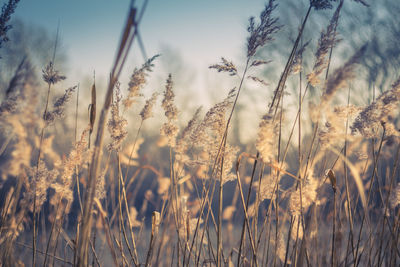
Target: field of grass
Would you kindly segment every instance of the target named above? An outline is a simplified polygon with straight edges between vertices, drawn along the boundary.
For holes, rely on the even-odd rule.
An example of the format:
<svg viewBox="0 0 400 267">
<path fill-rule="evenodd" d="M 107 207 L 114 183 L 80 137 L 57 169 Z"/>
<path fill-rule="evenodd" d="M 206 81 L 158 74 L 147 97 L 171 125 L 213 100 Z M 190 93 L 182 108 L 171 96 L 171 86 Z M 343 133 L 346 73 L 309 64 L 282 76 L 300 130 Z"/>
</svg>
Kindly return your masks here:
<svg viewBox="0 0 400 267">
<path fill-rule="evenodd" d="M 282 30 L 284 23 L 276 14 L 277 1 L 269 0 L 259 15 L 249 19 L 245 61 L 238 65 L 224 58 L 209 68 L 220 73 L 221 78 L 234 80 L 237 85 L 208 110 L 198 109 L 187 122 L 181 119 L 184 112 L 175 99 L 174 75 L 166 76 L 162 94 L 154 93 L 145 101 L 142 92 L 162 54 L 151 57 L 131 73 L 129 84 L 120 84 L 119 78 L 132 42 L 137 38 L 141 10 L 134 6 L 130 7 L 108 83 L 100 100 L 94 77 L 89 99 L 82 98 L 82 87 L 78 85 L 67 88 L 61 96 L 53 91 L 65 78 L 54 62 L 56 47 L 52 60 L 45 66 L 33 66 L 27 54 L 1 89 L 0 127 L 0 266 L 272 266 L 398 266 L 400 262 L 400 227 L 399 128 L 400 74 L 379 92 L 367 81 L 361 81 L 373 91 L 371 101 L 362 105 L 353 90 L 360 81 L 359 70 L 368 50 L 368 43 L 353 47 L 351 55 L 333 65 L 336 49 L 340 49 L 340 26 L 343 6 L 352 1 L 360 8 L 369 8 L 366 0 L 309 0 L 307 13 L 297 15 L 301 21 L 286 49 L 291 52 L 287 58 L 281 58 L 280 75 L 275 81 L 259 75 L 266 65 L 277 64 L 262 56 Z M 233 119 L 249 82 L 258 84 L 260 90 L 271 90 L 271 97 L 261 118 L 257 114 L 252 118 L 260 123 L 255 140 L 247 144 L 238 143 L 233 137 Z M 315 14 L 328 11 L 331 17 L 317 40 L 307 41 L 304 32 L 316 30 L 308 27 L 310 18 Z M 0 48 L 7 40 L 11 16 L 20 1 L 10 0 L 4 4 L 0 18 Z M 147 135 L 142 129 L 151 117 L 159 117 L 163 122 L 157 137 Z M 87 116 L 84 123 L 78 117 L 78 109 L 87 107 Z M 311 42 L 317 46 L 310 59 L 305 58 Z M 134 117 L 128 116 L 134 108 L 141 111 Z"/>
</svg>

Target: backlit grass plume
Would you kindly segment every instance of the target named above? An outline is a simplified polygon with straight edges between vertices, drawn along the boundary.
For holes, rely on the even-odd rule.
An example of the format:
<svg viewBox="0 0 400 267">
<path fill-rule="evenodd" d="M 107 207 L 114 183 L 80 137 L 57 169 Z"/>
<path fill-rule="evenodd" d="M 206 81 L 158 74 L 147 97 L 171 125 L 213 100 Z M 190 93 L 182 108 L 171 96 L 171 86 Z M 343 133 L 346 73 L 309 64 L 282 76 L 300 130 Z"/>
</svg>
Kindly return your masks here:
<svg viewBox="0 0 400 267">
<path fill-rule="evenodd" d="M 116 83 L 115 90 L 115 97 L 113 102 L 111 105 L 111 116 L 108 122 L 107 126 L 111 136 L 111 142 L 108 148 L 110 150 L 114 150 L 118 151 L 121 149 L 121 145 L 128 133 L 126 127 L 128 123 L 126 119 L 121 116 L 120 111 L 120 105 L 122 97 L 121 95 L 119 83 Z"/>
<path fill-rule="evenodd" d="M 175 95 L 173 91 L 173 83 L 171 73 L 167 79 L 164 93 L 164 97 L 162 101 L 162 106 L 164 110 L 166 118 L 167 118 L 167 122 L 163 124 L 160 130 L 161 134 L 168 138 L 168 143 L 170 147 L 174 147 L 176 143 L 176 137 L 178 133 L 179 129 L 176 123 L 178 112 L 177 108 L 174 102 Z"/>
<path fill-rule="evenodd" d="M 64 117 L 65 115 L 65 110 L 67 102 L 69 101 L 73 93 L 77 87 L 78 86 L 76 86 L 68 88 L 62 96 L 56 100 L 51 111 L 47 111 L 44 115 L 44 120 L 47 125 L 53 123 L 56 119 L 60 119 Z"/>
<path fill-rule="evenodd" d="M 143 88 L 146 83 L 146 78 L 149 72 L 151 72 L 154 66 L 153 61 L 160 55 L 155 55 L 146 61 L 139 70 L 136 67 L 131 76 L 130 79 L 128 86 L 128 94 L 124 100 L 122 102 L 124 106 L 126 109 L 130 107 L 131 107 L 134 102 L 136 97 L 140 96 L 141 94 L 140 90 Z"/>
<path fill-rule="evenodd" d="M 131 5 L 106 92 L 95 91 L 102 87 L 97 80 L 83 96 L 90 109 L 79 109 L 79 88 L 74 113 L 68 105 L 76 87 L 57 93 L 57 85 L 67 78 L 54 67 L 54 59 L 37 74 L 28 56 L 22 58 L 18 66 L 7 71 L 0 70 L 4 94 L 0 106 L 0 265 L 11 266 L 154 266 L 255 266 L 398 266 L 400 261 L 398 246 L 400 233 L 399 214 L 400 185 L 398 168 L 400 159 L 399 124 L 400 78 L 364 107 L 356 105 L 372 93 L 367 90 L 378 86 L 371 81 L 363 81 L 363 72 L 355 71 L 366 51 L 366 46 L 356 49 L 353 56 L 343 61 L 340 51 L 347 49 L 348 36 L 339 44 L 337 37 L 344 24 L 339 24 L 339 14 L 344 17 L 351 8 L 369 4 L 364 0 L 345 1 L 315 0 L 305 1 L 307 12 L 290 14 L 300 25 L 284 33 L 283 40 L 296 40 L 287 47 L 285 41 L 270 47 L 266 46 L 279 31 L 277 1 L 269 0 L 258 19 L 250 18 L 244 49 L 244 63 L 236 64 L 222 56 L 220 63 L 209 66 L 214 71 L 228 73 L 237 85 L 221 100 L 213 100 L 208 110 L 196 109 L 189 120 L 189 113 L 201 100 L 188 97 L 183 104 L 174 86 L 179 76 L 168 75 L 162 90 L 161 107 L 157 107 L 159 91 L 142 92 L 158 55 L 149 59 L 129 77 L 128 91 L 122 97 L 119 80 L 131 44 L 137 40 L 144 54 L 140 25 L 143 12 Z M 306 23 L 317 12 L 321 21 L 326 17 L 327 28 L 321 33 Z M 318 46 L 312 52 L 306 37 L 319 34 Z M 259 109 L 264 94 L 271 96 L 266 112 Z M 96 95 L 106 95 L 99 110 L 98 100 Z M 250 126 L 261 116 L 258 128 Z M 94 133 L 96 141 L 90 146 L 90 135 Z M 275 56 L 274 61 L 264 58 L 266 54 Z M 384 69 L 390 76 L 395 70 Z M 136 101 L 139 105 L 128 111 Z M 44 79 L 39 84 L 36 75 Z M 223 90 L 216 85 L 213 90 Z M 139 99 L 144 94 L 149 99 Z"/>
<path fill-rule="evenodd" d="M 258 49 L 264 46 L 268 42 L 273 40 L 273 34 L 277 32 L 282 26 L 277 24 L 279 18 L 272 18 L 272 12 L 276 9 L 277 5 L 274 0 L 269 0 L 268 4 L 265 5 L 265 9 L 261 12 L 260 17 L 260 23 L 256 24 L 254 16 L 249 19 L 248 33 L 249 31 L 250 35 L 247 40 L 247 57 L 249 58 L 255 55 Z"/>
<path fill-rule="evenodd" d="M 66 76 L 59 74 L 59 70 L 55 70 L 53 62 L 50 61 L 42 71 L 43 74 L 42 77 L 45 82 L 50 85 L 53 84 L 55 84 L 61 81 L 66 79 Z"/>
<path fill-rule="evenodd" d="M 399 129 L 393 125 L 394 121 L 393 114 L 398 111 L 398 107 L 400 99 L 400 77 L 392 86 L 392 88 L 382 93 L 376 100 L 366 107 L 364 109 L 357 117 L 351 128 L 354 133 L 358 132 L 367 138 L 376 137 L 378 133 L 378 129 L 383 125 L 390 130 L 385 134 L 389 135 L 399 136 Z"/>
<path fill-rule="evenodd" d="M 8 2 L 3 4 L 0 16 L 0 47 L 1 49 L 3 43 L 4 43 L 10 40 L 7 36 L 7 32 L 13 27 L 9 24 L 8 24 L 11 18 L 11 16 L 15 11 L 16 8 L 19 1 L 20 0 L 9 0 Z"/>
<path fill-rule="evenodd" d="M 319 85 L 320 81 L 318 77 L 328 66 L 328 60 L 327 58 L 331 49 L 340 41 L 337 38 L 337 31 L 336 31 L 338 23 L 339 15 L 344 1 L 341 1 L 333 15 L 328 26 L 327 27 L 326 31 L 322 31 L 320 37 L 318 41 L 318 46 L 316 54 L 316 60 L 314 64 L 313 71 L 306 76 L 310 84 L 314 86 Z"/>
</svg>

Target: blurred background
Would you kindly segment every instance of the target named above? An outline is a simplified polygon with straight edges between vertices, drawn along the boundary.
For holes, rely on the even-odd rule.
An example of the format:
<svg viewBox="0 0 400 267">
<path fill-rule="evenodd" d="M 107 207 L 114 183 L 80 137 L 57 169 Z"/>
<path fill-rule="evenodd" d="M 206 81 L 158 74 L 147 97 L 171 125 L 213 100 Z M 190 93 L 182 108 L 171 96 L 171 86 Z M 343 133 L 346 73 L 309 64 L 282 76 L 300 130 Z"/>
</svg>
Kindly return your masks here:
<svg viewBox="0 0 400 267">
<path fill-rule="evenodd" d="M 143 94 L 147 97 L 155 91 L 162 92 L 168 73 L 172 73 L 177 104 L 181 111 L 181 122 L 185 123 L 198 106 L 208 107 L 224 98 L 230 89 L 237 85 L 237 79 L 208 69 L 210 65 L 220 62 L 221 56 L 233 62 L 240 72 L 245 62 L 248 19 L 252 16 L 258 17 L 265 3 L 260 0 L 249 1 L 232 0 L 213 1 L 149 0 L 146 6 L 144 1 L 134 1 L 139 10 L 145 6 L 144 14 L 139 26 L 139 30 L 145 53 L 140 48 L 138 41 L 134 44 L 120 80 L 123 95 L 133 69 L 144 62 L 145 58 L 158 54 L 162 55 L 155 63 L 156 67 Z M 80 83 L 82 103 L 87 99 L 95 71 L 99 103 L 103 98 L 102 94 L 105 88 L 130 1 L 105 1 L 60 1 L 43 0 L 39 1 L 21 1 L 13 15 L 12 28 L 8 34 L 10 39 L 0 51 L 0 83 L 6 85 L 24 55 L 29 55 L 38 73 L 51 60 L 56 40 L 57 44 L 55 66 L 68 78 L 60 85 L 65 88 Z M 369 1 L 370 7 L 365 7 L 353 1 L 346 1 L 340 18 L 338 31 L 341 41 L 334 51 L 333 69 L 337 67 L 351 56 L 356 49 L 368 42 L 368 47 L 353 89 L 359 97 L 351 99 L 359 105 L 365 105 L 371 101 L 374 87 L 378 90 L 385 90 L 394 79 L 400 63 L 399 52 L 400 27 L 396 20 L 400 7 L 397 0 Z M 259 120 L 266 108 L 284 65 L 295 37 L 301 20 L 305 15 L 309 1 L 279 1 L 277 10 L 279 21 L 284 27 L 276 36 L 276 40 L 259 52 L 259 59 L 272 60 L 260 73 L 253 74 L 265 80 L 269 85 L 265 86 L 249 81 L 245 82 L 245 89 L 236 112 L 235 124 L 240 123 L 234 139 L 244 144 L 254 139 Z M 313 12 L 307 26 L 303 42 L 311 41 L 304 54 L 304 74 L 310 73 L 314 59 L 314 53 L 320 33 L 328 24 L 334 10 L 324 10 L 319 12 Z M 298 78 L 294 77 L 292 85 L 289 80 L 287 91 L 297 101 L 296 95 Z M 144 130 L 158 131 L 159 125 L 155 120 L 152 125 L 146 125 Z M 80 117 L 87 118 L 86 109 L 82 108 Z M 297 107 L 288 100 L 288 109 Z M 137 114 L 141 107 L 131 113 Z"/>
</svg>

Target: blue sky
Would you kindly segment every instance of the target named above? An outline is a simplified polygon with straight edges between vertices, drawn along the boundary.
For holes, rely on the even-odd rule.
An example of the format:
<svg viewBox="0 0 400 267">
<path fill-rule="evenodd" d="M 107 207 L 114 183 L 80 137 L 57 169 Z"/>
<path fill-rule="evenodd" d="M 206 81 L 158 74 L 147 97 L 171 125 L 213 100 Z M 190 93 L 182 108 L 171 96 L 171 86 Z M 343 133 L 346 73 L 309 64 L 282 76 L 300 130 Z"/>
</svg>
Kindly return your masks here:
<svg viewBox="0 0 400 267">
<path fill-rule="evenodd" d="M 247 37 L 246 27 L 248 19 L 252 14 L 257 17 L 265 2 L 261 0 L 252 0 L 250 6 L 249 1 L 239 0 L 223 0 L 217 1 L 207 0 L 199 1 L 177 0 L 149 0 L 140 28 L 141 34 L 148 56 L 158 53 L 162 47 L 169 47 L 179 52 L 185 62 L 195 69 L 204 69 L 209 65 L 218 61 L 220 57 L 234 58 L 243 54 L 246 35 Z M 79 75 L 92 73 L 94 68 L 98 74 L 106 76 L 109 71 L 120 36 L 130 1 L 126 0 L 111 1 L 101 0 L 71 0 L 67 1 L 55 0 L 21 0 L 14 15 L 26 23 L 37 25 L 45 28 L 55 36 L 58 22 L 60 25 L 60 37 L 68 56 L 71 75 L 79 79 Z M 138 49 L 138 45 L 135 43 L 130 55 L 132 60 L 130 62 L 138 60 L 135 64 L 139 64 L 144 60 Z M 139 8 L 144 1 L 135 1 Z"/>
</svg>

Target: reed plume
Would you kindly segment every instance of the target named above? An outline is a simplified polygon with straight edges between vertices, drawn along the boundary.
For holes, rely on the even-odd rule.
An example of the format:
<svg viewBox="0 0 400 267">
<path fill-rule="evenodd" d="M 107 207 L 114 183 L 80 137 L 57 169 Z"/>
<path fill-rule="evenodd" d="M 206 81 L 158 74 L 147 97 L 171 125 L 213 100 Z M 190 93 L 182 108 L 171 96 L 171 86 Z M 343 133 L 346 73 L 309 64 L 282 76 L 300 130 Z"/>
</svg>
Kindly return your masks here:
<svg viewBox="0 0 400 267">
<path fill-rule="evenodd" d="M 140 113 L 140 115 L 143 121 L 153 116 L 153 108 L 157 99 L 159 94 L 156 92 L 154 93 L 153 93 L 151 97 L 146 101 L 145 105 Z"/>
<path fill-rule="evenodd" d="M 67 103 L 70 99 L 77 86 L 76 86 L 66 89 L 64 94 L 56 100 L 53 106 L 53 110 L 49 111 L 47 111 L 44 115 L 43 119 L 44 119 L 46 125 L 49 125 L 53 123 L 57 119 L 61 119 L 66 116 L 65 115 L 65 107 Z"/>
<path fill-rule="evenodd" d="M 393 84 L 391 89 L 384 92 L 374 101 L 369 105 L 362 110 L 355 120 L 351 128 L 353 133 L 359 132 L 366 138 L 376 137 L 378 133 L 377 130 L 382 124 L 392 130 L 387 133 L 387 135 L 391 135 L 398 136 L 400 131 L 393 125 L 393 115 L 398 109 L 398 104 L 400 100 L 400 78 Z"/>
<path fill-rule="evenodd" d="M 154 66 L 153 61 L 160 55 L 154 55 L 154 56 L 147 60 L 138 70 L 136 67 L 131 76 L 130 79 L 128 86 L 128 94 L 124 100 L 122 102 L 125 108 L 127 109 L 132 106 L 135 100 L 134 98 L 135 98 L 141 95 L 140 90 L 143 88 L 147 81 L 147 76 L 149 72 L 151 72 Z"/>
<path fill-rule="evenodd" d="M 128 133 L 126 127 L 128 123 L 126 119 L 121 116 L 119 108 L 122 98 L 120 90 L 120 86 L 119 83 L 116 83 L 115 88 L 115 97 L 113 102 L 111 105 L 111 116 L 107 124 L 108 130 L 111 136 L 112 140 L 108 147 L 111 152 L 111 150 L 120 151 L 122 143 L 125 139 Z"/>
<path fill-rule="evenodd" d="M 313 86 L 320 84 L 320 81 L 318 77 L 328 66 L 328 61 L 326 57 L 328 56 L 330 50 L 335 46 L 336 46 L 339 41 L 337 37 L 337 33 L 336 29 L 338 24 L 339 16 L 343 3 L 343 1 L 341 1 L 333 15 L 328 26 L 327 27 L 326 32 L 322 31 L 320 37 L 318 41 L 318 47 L 316 53 L 316 60 L 314 64 L 313 71 L 307 75 L 308 82 Z"/>
<path fill-rule="evenodd" d="M 11 18 L 11 15 L 14 13 L 18 3 L 19 3 L 19 0 L 9 0 L 8 3 L 3 4 L 0 16 L 0 49 L 4 43 L 10 40 L 7 36 L 7 32 L 12 28 L 12 26 L 8 24 Z"/>
<path fill-rule="evenodd" d="M 160 133 L 168 138 L 168 143 L 170 147 L 175 147 L 176 141 L 176 137 L 178 133 L 179 129 L 176 123 L 178 112 L 174 102 L 175 95 L 173 91 L 173 83 L 171 74 L 170 73 L 166 82 L 166 85 L 164 93 L 164 97 L 162 101 L 162 106 L 164 110 L 166 117 L 168 121 L 161 126 Z"/>
</svg>

